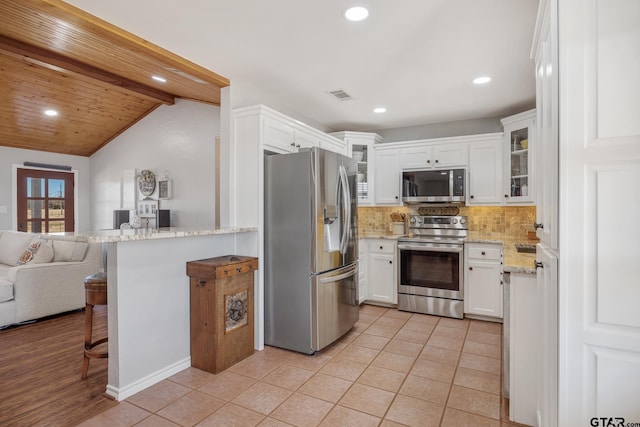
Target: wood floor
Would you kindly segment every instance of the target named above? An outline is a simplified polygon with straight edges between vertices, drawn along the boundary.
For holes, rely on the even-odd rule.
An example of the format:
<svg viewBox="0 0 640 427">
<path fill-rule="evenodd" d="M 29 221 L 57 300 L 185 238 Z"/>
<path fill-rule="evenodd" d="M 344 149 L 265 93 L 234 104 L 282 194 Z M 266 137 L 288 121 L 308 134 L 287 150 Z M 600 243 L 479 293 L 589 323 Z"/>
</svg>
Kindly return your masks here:
<svg viewBox="0 0 640 427">
<path fill-rule="evenodd" d="M 0 426 L 74 426 L 116 405 L 117 402 L 105 397 L 104 393 L 107 382 L 107 359 L 91 359 L 88 378 L 84 380 L 80 379 L 83 356 L 84 324 L 84 311 L 78 311 L 32 324 L 15 327 L 0 331 Z M 106 306 L 97 306 L 95 310 L 94 337 L 102 337 L 106 335 Z"/>
</svg>

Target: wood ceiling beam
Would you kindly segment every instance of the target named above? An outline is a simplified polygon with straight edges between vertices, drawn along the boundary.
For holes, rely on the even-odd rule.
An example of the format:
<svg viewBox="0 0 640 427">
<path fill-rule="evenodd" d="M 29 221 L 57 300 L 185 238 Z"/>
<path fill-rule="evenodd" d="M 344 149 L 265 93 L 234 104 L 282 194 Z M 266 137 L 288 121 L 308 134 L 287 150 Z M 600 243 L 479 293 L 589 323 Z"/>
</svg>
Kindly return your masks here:
<svg viewBox="0 0 640 427">
<path fill-rule="evenodd" d="M 42 66 L 60 71 L 62 70 L 86 76 L 102 82 L 123 88 L 143 96 L 168 105 L 172 105 L 176 102 L 174 96 L 166 92 L 139 83 L 103 70 L 76 60 L 72 59 L 51 51 L 37 47 L 0 35 L 0 49 L 13 54 L 22 56 L 35 63 Z"/>
</svg>

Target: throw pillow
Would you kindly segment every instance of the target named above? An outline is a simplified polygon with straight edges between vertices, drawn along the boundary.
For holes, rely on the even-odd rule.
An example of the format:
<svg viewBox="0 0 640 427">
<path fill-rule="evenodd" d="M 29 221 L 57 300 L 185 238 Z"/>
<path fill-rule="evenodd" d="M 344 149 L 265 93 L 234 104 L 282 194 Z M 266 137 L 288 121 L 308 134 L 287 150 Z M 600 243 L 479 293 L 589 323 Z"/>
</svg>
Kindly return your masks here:
<svg viewBox="0 0 640 427">
<path fill-rule="evenodd" d="M 23 253 L 17 261 L 16 265 L 23 265 L 31 263 L 35 264 L 48 263 L 53 259 L 53 250 L 52 246 L 48 245 L 46 241 L 39 239 L 31 243 L 28 247 Z"/>
</svg>

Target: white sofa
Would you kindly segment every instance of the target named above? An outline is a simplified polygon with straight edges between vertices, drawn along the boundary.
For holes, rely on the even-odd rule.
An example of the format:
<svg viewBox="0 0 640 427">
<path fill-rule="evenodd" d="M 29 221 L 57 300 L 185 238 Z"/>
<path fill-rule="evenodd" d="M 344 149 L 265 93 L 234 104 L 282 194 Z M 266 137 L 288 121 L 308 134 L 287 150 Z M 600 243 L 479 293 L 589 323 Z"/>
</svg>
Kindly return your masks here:
<svg viewBox="0 0 640 427">
<path fill-rule="evenodd" d="M 10 325 L 85 307 L 84 277 L 102 270 L 102 245 L 98 243 L 88 243 L 81 237 L 46 234 L 34 234 L 12 231 L 0 231 L 0 328 Z"/>
</svg>

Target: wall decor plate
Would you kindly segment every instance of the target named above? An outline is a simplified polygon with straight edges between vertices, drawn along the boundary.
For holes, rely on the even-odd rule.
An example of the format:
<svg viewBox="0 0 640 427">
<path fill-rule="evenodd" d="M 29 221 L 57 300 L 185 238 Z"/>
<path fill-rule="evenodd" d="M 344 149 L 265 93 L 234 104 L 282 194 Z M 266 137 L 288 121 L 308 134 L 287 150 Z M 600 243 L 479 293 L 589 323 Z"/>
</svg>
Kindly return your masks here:
<svg viewBox="0 0 640 427">
<path fill-rule="evenodd" d="M 148 197 L 155 191 L 156 183 L 156 179 L 155 174 L 150 170 L 146 169 L 141 171 L 138 177 L 138 186 L 140 191 L 143 195 Z"/>
</svg>

